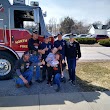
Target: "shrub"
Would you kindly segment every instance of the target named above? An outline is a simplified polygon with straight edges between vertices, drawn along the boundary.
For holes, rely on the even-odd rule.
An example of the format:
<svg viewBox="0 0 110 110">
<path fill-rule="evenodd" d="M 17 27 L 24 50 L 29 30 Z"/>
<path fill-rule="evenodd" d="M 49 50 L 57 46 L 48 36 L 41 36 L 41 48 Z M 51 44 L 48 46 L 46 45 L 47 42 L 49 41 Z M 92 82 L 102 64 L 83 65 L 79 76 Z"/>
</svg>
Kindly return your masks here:
<svg viewBox="0 0 110 110">
<path fill-rule="evenodd" d="M 94 38 L 76 38 L 77 41 L 81 44 L 95 44 L 96 43 L 96 39 Z"/>
<path fill-rule="evenodd" d="M 95 44 L 97 42 L 95 38 L 75 38 L 76 40 L 77 41 L 81 44 Z M 69 39 L 66 39 L 67 42 Z"/>
<path fill-rule="evenodd" d="M 101 40 L 98 40 L 98 41 L 100 45 L 110 47 L 110 39 L 105 39 Z"/>
</svg>

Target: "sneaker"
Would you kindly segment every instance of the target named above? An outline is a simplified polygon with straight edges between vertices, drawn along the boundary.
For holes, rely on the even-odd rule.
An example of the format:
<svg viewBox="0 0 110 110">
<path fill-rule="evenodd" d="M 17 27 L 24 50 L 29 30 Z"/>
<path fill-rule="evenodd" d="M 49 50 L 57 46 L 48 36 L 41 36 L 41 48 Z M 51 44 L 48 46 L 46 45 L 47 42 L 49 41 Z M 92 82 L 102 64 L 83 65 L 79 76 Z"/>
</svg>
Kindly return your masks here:
<svg viewBox="0 0 110 110">
<path fill-rule="evenodd" d="M 57 87 L 56 92 L 59 92 L 60 91 L 60 87 Z"/>
<path fill-rule="evenodd" d="M 16 88 L 20 88 L 21 86 L 22 85 L 16 84 Z"/>
<path fill-rule="evenodd" d="M 53 85 L 54 84 L 50 83 L 50 87 L 53 87 Z"/>
<path fill-rule="evenodd" d="M 64 77 L 63 79 L 63 83 L 66 83 L 66 78 Z"/>
<path fill-rule="evenodd" d="M 33 83 L 31 80 L 29 83 L 30 86 L 34 84 Z"/>
<path fill-rule="evenodd" d="M 35 82 L 39 83 L 43 82 L 40 80 L 35 80 Z"/>
<path fill-rule="evenodd" d="M 25 84 L 26 89 L 27 88 L 30 88 L 30 85 L 29 84 Z"/>
<path fill-rule="evenodd" d="M 68 78 L 68 82 L 71 82 L 73 80 L 69 79 Z"/>
<path fill-rule="evenodd" d="M 76 84 L 76 82 L 75 81 L 71 81 L 72 85 L 75 86 Z"/>
<path fill-rule="evenodd" d="M 49 85 L 50 84 L 48 80 L 47 85 Z"/>
</svg>

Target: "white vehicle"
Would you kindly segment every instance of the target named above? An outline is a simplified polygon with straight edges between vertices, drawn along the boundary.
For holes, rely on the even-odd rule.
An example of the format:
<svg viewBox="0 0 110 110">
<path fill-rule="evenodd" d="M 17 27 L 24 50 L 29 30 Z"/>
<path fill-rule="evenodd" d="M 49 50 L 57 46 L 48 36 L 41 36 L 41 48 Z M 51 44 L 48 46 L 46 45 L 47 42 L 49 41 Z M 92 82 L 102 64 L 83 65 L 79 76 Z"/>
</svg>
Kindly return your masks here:
<svg viewBox="0 0 110 110">
<path fill-rule="evenodd" d="M 82 34 L 78 35 L 78 38 L 86 38 L 87 36 L 87 34 Z"/>
<path fill-rule="evenodd" d="M 72 34 L 66 34 L 64 35 L 63 35 L 62 39 L 67 40 L 70 38 L 68 37 Z M 75 37 L 73 38 L 77 38 L 77 34 L 73 34 L 71 35 Z"/>
<path fill-rule="evenodd" d="M 92 36 L 94 35 L 89 34 L 85 37 L 90 38 L 94 37 Z"/>
</svg>

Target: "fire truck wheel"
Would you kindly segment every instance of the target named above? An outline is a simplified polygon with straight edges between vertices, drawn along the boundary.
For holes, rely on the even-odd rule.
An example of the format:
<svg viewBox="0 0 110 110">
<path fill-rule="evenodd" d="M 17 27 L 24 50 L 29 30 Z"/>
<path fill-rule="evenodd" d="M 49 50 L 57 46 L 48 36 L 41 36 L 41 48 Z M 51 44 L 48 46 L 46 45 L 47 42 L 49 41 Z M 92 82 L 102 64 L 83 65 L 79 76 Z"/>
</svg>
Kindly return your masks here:
<svg viewBox="0 0 110 110">
<path fill-rule="evenodd" d="M 11 55 L 9 53 L 5 52 L 0 52 L 0 80 L 7 80 L 12 78 L 12 68 L 14 67 L 14 63 L 16 59 Z"/>
</svg>

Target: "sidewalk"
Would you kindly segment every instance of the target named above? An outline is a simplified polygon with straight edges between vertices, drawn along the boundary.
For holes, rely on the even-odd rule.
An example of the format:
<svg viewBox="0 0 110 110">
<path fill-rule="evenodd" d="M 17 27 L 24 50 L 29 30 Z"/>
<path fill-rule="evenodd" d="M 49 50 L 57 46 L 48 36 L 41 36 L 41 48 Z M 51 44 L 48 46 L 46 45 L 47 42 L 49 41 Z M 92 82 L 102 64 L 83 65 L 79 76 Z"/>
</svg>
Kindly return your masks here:
<svg viewBox="0 0 110 110">
<path fill-rule="evenodd" d="M 68 93 L 64 93 L 46 94 L 33 95 L 25 96 L 16 96 L 4 97 L 0 97 L 0 110 L 110 110 L 110 91 L 106 91 L 108 92 L 80 92 Z"/>
</svg>

